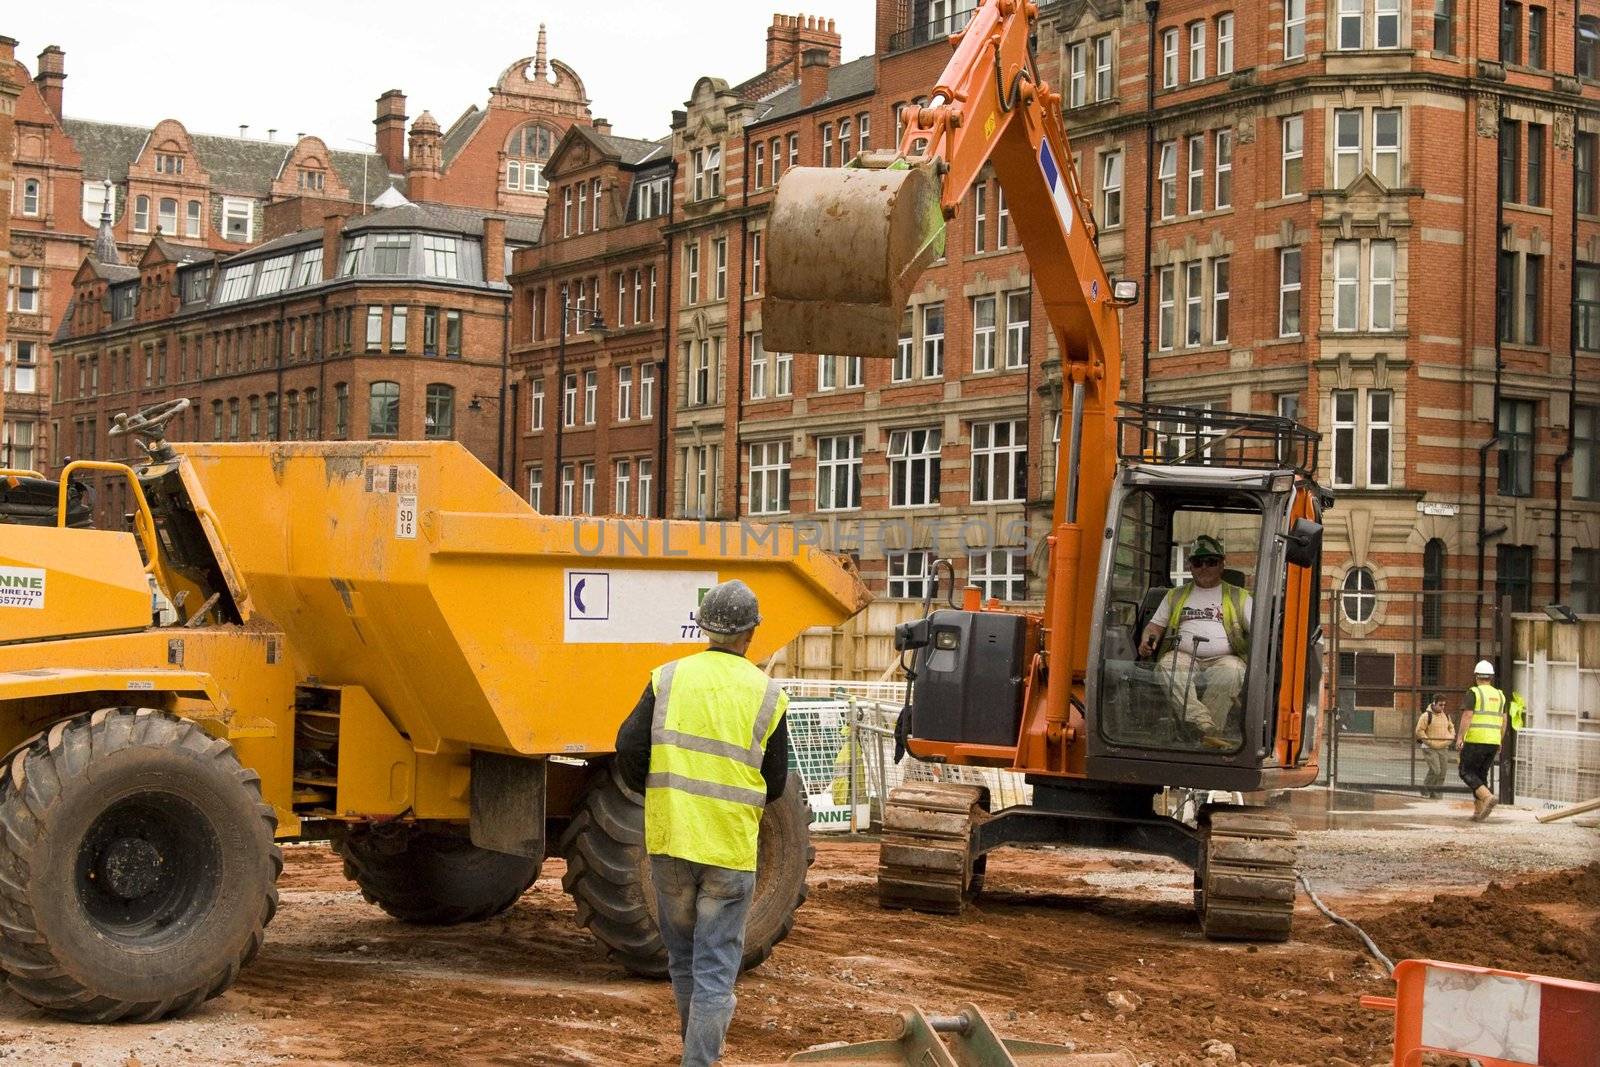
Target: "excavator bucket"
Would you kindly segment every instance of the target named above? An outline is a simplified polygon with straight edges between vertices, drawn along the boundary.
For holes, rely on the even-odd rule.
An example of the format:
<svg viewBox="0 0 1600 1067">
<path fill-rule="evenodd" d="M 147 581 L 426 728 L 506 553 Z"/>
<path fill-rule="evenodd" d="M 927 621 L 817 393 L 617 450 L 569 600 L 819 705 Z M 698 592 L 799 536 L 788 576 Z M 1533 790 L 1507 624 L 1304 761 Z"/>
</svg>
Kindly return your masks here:
<svg viewBox="0 0 1600 1067">
<path fill-rule="evenodd" d="M 922 271 L 943 253 L 945 230 L 937 177 L 926 167 L 895 163 L 885 167 L 795 168 L 782 177 L 767 230 L 768 290 L 762 305 L 764 344 L 768 351 L 887 357 L 895 355 L 908 296 Z"/>
</svg>

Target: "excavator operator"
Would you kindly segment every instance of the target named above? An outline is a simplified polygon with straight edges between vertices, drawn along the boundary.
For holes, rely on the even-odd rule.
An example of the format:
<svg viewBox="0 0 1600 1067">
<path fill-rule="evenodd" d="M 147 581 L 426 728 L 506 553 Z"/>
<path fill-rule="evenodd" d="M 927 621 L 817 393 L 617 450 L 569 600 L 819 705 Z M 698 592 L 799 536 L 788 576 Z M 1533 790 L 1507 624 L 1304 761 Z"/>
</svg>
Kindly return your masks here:
<svg viewBox="0 0 1600 1067">
<path fill-rule="evenodd" d="M 1230 713 L 1246 681 L 1251 598 L 1246 589 L 1223 580 L 1225 550 L 1219 538 L 1203 534 L 1196 537 L 1188 551 L 1192 581 L 1168 591 L 1141 636 L 1140 655 L 1159 655 L 1157 666 L 1164 688 L 1181 704 L 1183 718 L 1207 748 L 1230 749 L 1237 747 L 1237 728 L 1227 737 Z"/>
</svg>

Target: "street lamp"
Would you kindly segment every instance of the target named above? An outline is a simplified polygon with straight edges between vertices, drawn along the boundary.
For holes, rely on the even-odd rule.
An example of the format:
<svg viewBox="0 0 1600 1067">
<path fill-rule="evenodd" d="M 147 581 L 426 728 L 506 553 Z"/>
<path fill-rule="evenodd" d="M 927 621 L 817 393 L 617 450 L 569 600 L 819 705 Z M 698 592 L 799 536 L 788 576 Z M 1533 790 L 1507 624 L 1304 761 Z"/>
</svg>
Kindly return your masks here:
<svg viewBox="0 0 1600 1067">
<path fill-rule="evenodd" d="M 592 311 L 581 306 L 568 305 L 563 296 L 560 300 L 560 325 L 558 333 L 558 356 L 557 375 L 555 384 L 558 412 L 555 429 L 555 450 L 553 475 L 557 489 L 557 509 L 559 514 L 561 502 L 559 495 L 562 475 L 563 443 L 563 432 L 567 416 L 565 387 L 566 367 L 565 361 L 568 318 L 575 314 L 581 317 L 587 312 L 590 316 L 587 331 L 602 337 L 609 330 L 597 305 Z"/>
</svg>

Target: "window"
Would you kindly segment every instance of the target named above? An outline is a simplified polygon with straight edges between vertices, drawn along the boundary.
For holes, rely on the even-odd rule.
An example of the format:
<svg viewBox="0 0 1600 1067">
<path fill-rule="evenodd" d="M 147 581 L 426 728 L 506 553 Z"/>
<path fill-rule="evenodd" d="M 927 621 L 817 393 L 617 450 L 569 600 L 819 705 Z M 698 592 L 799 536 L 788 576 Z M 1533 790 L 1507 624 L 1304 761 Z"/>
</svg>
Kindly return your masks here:
<svg viewBox="0 0 1600 1067">
<path fill-rule="evenodd" d="M 1188 26 L 1189 46 L 1189 81 L 1194 82 L 1203 80 L 1206 76 L 1206 22 L 1197 20 Z"/>
<path fill-rule="evenodd" d="M 1303 116 L 1296 115 L 1283 118 L 1281 123 L 1282 133 L 1282 177 L 1281 188 L 1283 197 L 1298 195 L 1302 192 L 1302 169 L 1304 149 L 1303 142 Z"/>
<path fill-rule="evenodd" d="M 1600 18 L 1593 15 L 1581 15 L 1577 21 L 1575 48 L 1575 73 L 1581 78 L 1593 79 L 1600 76 Z"/>
<path fill-rule="evenodd" d="M 1110 33 L 1093 38 L 1095 73 L 1095 100 L 1102 102 L 1112 100 L 1114 95 L 1112 38 Z"/>
<path fill-rule="evenodd" d="M 637 461 L 638 473 L 638 505 L 637 512 L 640 516 L 649 517 L 653 514 L 654 508 L 653 475 L 653 460 L 641 458 Z"/>
<path fill-rule="evenodd" d="M 923 305 L 923 322 L 922 375 L 925 379 L 942 377 L 944 360 L 944 304 L 940 302 Z"/>
<path fill-rule="evenodd" d="M 1433 16 L 1433 51 L 1448 55 L 1454 53 L 1454 28 L 1455 0 L 1433 0 L 1434 11 Z"/>
<path fill-rule="evenodd" d="M 1301 250 L 1297 247 L 1280 250 L 1279 337 L 1299 336 L 1301 332 Z"/>
<path fill-rule="evenodd" d="M 1574 141 L 1574 163 L 1576 187 L 1575 192 L 1577 211 L 1583 214 L 1596 214 L 1598 202 L 1596 183 L 1596 159 L 1600 152 L 1600 134 L 1578 131 Z"/>
<path fill-rule="evenodd" d="M 1393 394 L 1387 391 L 1372 390 L 1368 392 L 1367 453 L 1368 466 L 1367 483 L 1369 488 L 1387 487 L 1390 483 L 1391 469 L 1391 413 Z"/>
<path fill-rule="evenodd" d="M 1338 0 L 1338 23 L 1337 36 L 1338 48 L 1342 50 L 1354 50 L 1363 48 L 1364 26 L 1364 0 Z"/>
<path fill-rule="evenodd" d="M 1353 240 L 1335 242 L 1334 249 L 1335 271 L 1334 330 L 1351 331 L 1357 329 L 1358 319 L 1359 270 L 1360 242 Z"/>
<path fill-rule="evenodd" d="M 896 350 L 891 369 L 891 382 L 903 382 L 911 380 L 913 374 L 915 341 L 914 343 L 913 311 L 908 307 L 904 312 Z"/>
<path fill-rule="evenodd" d="M 426 439 L 454 439 L 455 424 L 455 389 L 448 384 L 428 384 L 426 391 L 426 402 L 424 426 Z"/>
<path fill-rule="evenodd" d="M 640 391 L 639 400 L 641 420 L 648 420 L 653 418 L 655 414 L 655 403 L 654 398 L 657 369 L 655 365 L 650 364 L 640 367 Z"/>
<path fill-rule="evenodd" d="M 1230 335 L 1231 288 L 1231 262 L 1229 257 L 1224 256 L 1213 259 L 1213 279 L 1212 342 L 1218 344 L 1228 343 Z"/>
<path fill-rule="evenodd" d="M 1499 495 L 1521 497 L 1532 495 L 1533 483 L 1533 441 L 1534 401 L 1503 398 L 1500 402 L 1497 426 L 1500 439 L 1499 456 Z"/>
<path fill-rule="evenodd" d="M 1002 548 L 969 554 L 969 585 L 979 587 L 984 599 L 993 598 L 1010 601 L 1020 601 L 1026 598 L 1026 554 L 1023 550 Z"/>
<path fill-rule="evenodd" d="M 870 114 L 862 113 L 857 116 L 858 138 L 858 152 L 867 152 L 870 148 Z"/>
<path fill-rule="evenodd" d="M 1189 136 L 1187 143 L 1188 171 L 1186 211 L 1190 214 L 1200 213 L 1204 207 L 1203 188 L 1205 135 Z"/>
<path fill-rule="evenodd" d="M 762 291 L 762 274 L 764 234 L 760 231 L 749 234 L 750 262 L 750 291 L 752 295 L 759 295 Z"/>
<path fill-rule="evenodd" d="M 1499 154 L 1499 192 L 1502 200 L 1509 202 L 1519 202 L 1521 132 L 1519 122 L 1507 120 L 1500 123 Z"/>
<path fill-rule="evenodd" d="M 546 387 L 543 377 L 531 381 L 530 386 L 529 428 L 530 432 L 543 431 L 545 423 Z"/>
<path fill-rule="evenodd" d="M 621 366 L 616 369 L 617 394 L 615 418 L 618 421 L 630 421 L 632 414 L 633 370 L 631 366 Z"/>
<path fill-rule="evenodd" d="M 1346 573 L 1342 586 L 1341 605 L 1346 619 L 1353 623 L 1364 623 L 1370 620 L 1374 614 L 1377 600 L 1375 579 L 1371 571 L 1364 567 L 1355 567 Z"/>
<path fill-rule="evenodd" d="M 1305 0 L 1284 0 L 1284 41 L 1283 52 L 1285 60 L 1302 58 L 1305 54 Z"/>
<path fill-rule="evenodd" d="M 726 238 L 720 238 L 712 241 L 714 268 L 714 298 L 719 299 L 725 299 L 727 295 L 727 275 L 728 267 L 727 244 Z"/>
<path fill-rule="evenodd" d="M 158 203 L 158 228 L 160 233 L 168 235 L 177 235 L 178 201 L 173 198 L 161 198 Z"/>
<path fill-rule="evenodd" d="M 383 275 L 401 275 L 408 272 L 411 235 L 400 233 L 376 233 L 371 237 L 371 273 Z"/>
<path fill-rule="evenodd" d="M 462 354 L 462 316 L 460 311 L 454 310 L 449 310 L 445 312 L 446 335 L 446 356 L 453 358 L 460 358 Z"/>
<path fill-rule="evenodd" d="M 1530 6 L 1527 12 L 1527 65 L 1534 68 L 1544 68 L 1546 64 L 1546 42 L 1547 12 L 1544 7 Z"/>
<path fill-rule="evenodd" d="M 862 437 L 857 435 L 817 437 L 816 486 L 816 507 L 823 511 L 856 509 L 860 507 L 862 456 Z"/>
<path fill-rule="evenodd" d="M 558 514 L 567 515 L 574 514 L 575 490 L 576 477 L 574 464 L 562 464 L 560 470 L 560 482 L 558 506 Z"/>
<path fill-rule="evenodd" d="M 791 170 L 799 166 L 799 137 L 798 133 L 789 133 L 787 140 L 788 155 L 787 168 Z"/>
<path fill-rule="evenodd" d="M 1600 351 L 1600 266 L 1580 263 L 1577 266 L 1577 347 L 1589 351 Z"/>
<path fill-rule="evenodd" d="M 788 511 L 790 482 L 789 441 L 756 442 L 750 446 L 749 509 L 751 514 L 774 514 Z"/>
<path fill-rule="evenodd" d="M 1026 442 L 1025 423 L 1021 420 L 972 423 L 972 476 L 971 503 L 1019 502 L 1026 498 Z"/>
<path fill-rule="evenodd" d="M 1510 598 L 1512 612 L 1527 612 L 1531 610 L 1533 547 L 1522 545 L 1500 545 L 1497 549 L 1496 584 L 1496 599 Z"/>
<path fill-rule="evenodd" d="M 543 473 L 542 468 L 530 468 L 528 473 L 529 481 L 527 500 L 534 512 L 542 512 Z"/>
<path fill-rule="evenodd" d="M 18 266 L 11 269 L 12 292 L 8 295 L 8 309 L 21 313 L 35 314 L 39 312 L 40 269 L 36 267 Z M 127 317 L 118 314 L 118 318 Z"/>
<path fill-rule="evenodd" d="M 1178 83 L 1178 62 L 1179 36 L 1177 28 L 1169 28 L 1162 31 L 1161 37 L 1162 45 L 1162 83 L 1164 88 L 1175 88 Z"/>
<path fill-rule="evenodd" d="M 773 396 L 778 397 L 784 397 L 792 395 L 793 387 L 793 353 L 775 353 L 773 359 L 774 367 L 773 371 L 774 385 Z"/>
<path fill-rule="evenodd" d="M 293 259 L 293 255 L 282 255 L 262 262 L 255 292 L 256 297 L 278 293 L 288 286 Z"/>
<path fill-rule="evenodd" d="M 889 453 L 890 477 L 890 507 L 912 507 L 938 505 L 940 492 L 941 432 L 938 428 L 891 431 Z"/>
<path fill-rule="evenodd" d="M 21 213 L 30 216 L 36 216 L 40 214 L 41 194 L 41 183 L 36 179 L 27 179 L 22 184 L 21 207 Z"/>
<path fill-rule="evenodd" d="M 1373 172 L 1378 181 L 1388 188 L 1394 188 L 1400 184 L 1400 113 L 1398 109 L 1381 109 L 1373 111 Z"/>
<path fill-rule="evenodd" d="M 1369 324 L 1372 331 L 1394 330 L 1395 258 L 1396 247 L 1394 241 L 1376 240 L 1369 245 Z"/>
<path fill-rule="evenodd" d="M 581 231 L 581 213 L 578 217 L 580 221 L 576 227 L 573 220 L 574 196 L 574 190 L 572 186 L 567 186 L 562 189 L 563 212 L 562 217 L 562 236 L 569 236 Z"/>
<path fill-rule="evenodd" d="M 563 376 L 562 389 L 562 399 L 561 422 L 563 427 L 569 428 L 577 425 L 577 401 L 578 379 L 576 373 L 569 373 Z"/>
<path fill-rule="evenodd" d="M 973 332 L 973 369 L 976 373 L 995 369 L 996 323 L 996 298 L 992 295 L 972 298 Z"/>
<path fill-rule="evenodd" d="M 373 437 L 395 437 L 399 434 L 400 412 L 400 385 L 392 381 L 376 381 L 371 384 L 369 391 L 369 419 L 368 436 Z"/>
<path fill-rule="evenodd" d="M 1082 107 L 1087 102 L 1088 68 L 1088 46 L 1086 42 L 1079 41 L 1071 44 L 1068 48 L 1069 89 L 1068 106 L 1072 108 Z"/>
<path fill-rule="evenodd" d="M 374 305 L 367 308 L 366 347 L 368 351 L 378 351 L 381 347 L 382 341 L 383 307 Z"/>
<path fill-rule="evenodd" d="M 1334 183 L 1336 188 L 1345 188 L 1357 177 L 1361 170 L 1363 112 L 1359 110 L 1337 110 L 1335 114 L 1335 156 Z"/>
<path fill-rule="evenodd" d="M 1203 267 L 1201 261 L 1193 261 L 1185 265 L 1185 307 L 1184 342 L 1186 347 L 1194 347 L 1201 344 L 1203 335 L 1203 308 L 1204 304 Z"/>
<path fill-rule="evenodd" d="M 407 340 L 408 306 L 400 305 L 391 308 L 390 325 L 389 350 L 393 352 L 403 352 L 407 350 Z"/>
<path fill-rule="evenodd" d="M 619 460 L 614 463 L 614 483 L 612 507 L 612 513 L 618 515 L 625 515 L 629 513 L 628 502 L 629 492 L 631 485 L 631 464 L 629 460 Z"/>
<path fill-rule="evenodd" d="M 348 383 L 335 383 L 334 426 L 334 437 L 342 438 L 346 436 L 348 431 L 349 395 L 349 388 Z"/>
<path fill-rule="evenodd" d="M 636 185 L 634 192 L 634 212 L 637 220 L 645 220 L 666 214 L 669 194 L 667 178 L 653 178 L 639 181 Z"/>
<path fill-rule="evenodd" d="M 833 124 L 824 122 L 821 126 L 821 166 L 830 167 L 834 166 L 833 157 Z"/>
<path fill-rule="evenodd" d="M 136 232 L 148 232 L 150 225 L 150 197 L 140 194 L 135 200 L 133 228 Z"/>
<path fill-rule="evenodd" d="M 864 362 L 863 357 L 857 356 L 846 356 L 842 358 L 844 370 L 844 386 L 849 389 L 863 386 Z"/>
<path fill-rule="evenodd" d="M 1218 129 L 1215 134 L 1215 143 L 1214 205 L 1218 210 L 1231 207 L 1231 196 L 1234 132 L 1230 129 Z"/>
<path fill-rule="evenodd" d="M 594 425 L 597 419 L 598 371 L 594 369 L 584 371 L 583 421 L 585 425 Z"/>
<path fill-rule="evenodd" d="M 1542 337 L 1542 324 L 1541 319 L 1543 271 L 1544 256 L 1527 254 L 1524 259 L 1523 312 L 1523 344 L 1538 345 Z"/>
<path fill-rule="evenodd" d="M 1501 62 L 1509 65 L 1521 63 L 1521 53 L 1520 49 L 1522 4 L 1509 0 L 1502 0 L 1499 27 L 1500 33 L 1499 48 Z"/>
<path fill-rule="evenodd" d="M 818 391 L 831 391 L 837 387 L 837 356 L 822 354 L 817 356 L 818 364 Z"/>
<path fill-rule="evenodd" d="M 1517 256 L 1515 252 L 1500 250 L 1497 257 L 1496 315 L 1497 337 L 1503 342 L 1515 343 L 1517 339 L 1515 295 Z"/>
<path fill-rule="evenodd" d="M 253 242 L 253 214 L 254 202 L 248 199 L 229 197 L 223 197 L 223 236 L 229 241 L 247 243 Z"/>
<path fill-rule="evenodd" d="M 0 467 L 19 470 L 33 470 L 35 462 L 36 423 L 30 420 L 7 420 L 0 427 Z"/>
<path fill-rule="evenodd" d="M 202 215 L 202 208 L 200 200 L 191 200 L 187 202 L 184 233 L 186 237 L 194 238 L 200 236 Z"/>
<path fill-rule="evenodd" d="M 514 191 L 543 192 L 547 190 L 548 184 L 543 172 L 557 138 L 550 128 L 531 122 L 513 132 L 507 144 L 507 188 Z"/>
<path fill-rule="evenodd" d="M 1433 538 L 1425 544 L 1423 560 L 1422 591 L 1422 636 L 1432 638 L 1443 637 L 1444 606 L 1442 594 L 1444 587 L 1447 555 L 1446 545 L 1441 539 Z"/>
<path fill-rule="evenodd" d="M 768 387 L 768 367 L 769 361 L 765 352 L 761 332 L 752 332 L 747 340 L 750 354 L 750 370 L 749 374 L 750 390 L 750 399 L 757 400 L 766 398 Z"/>
<path fill-rule="evenodd" d="M 1234 68 L 1234 16 L 1231 12 L 1218 15 L 1216 20 L 1217 42 L 1217 55 L 1216 72 L 1219 76 L 1231 74 Z"/>
<path fill-rule="evenodd" d="M 1572 582 L 1569 604 L 1574 612 L 1585 614 L 1600 613 L 1600 550 L 1574 548 L 1572 558 Z"/>
<path fill-rule="evenodd" d="M 765 142 L 756 142 L 753 149 L 754 157 L 754 186 L 758 189 L 763 188 L 765 184 Z"/>
<path fill-rule="evenodd" d="M 973 209 L 974 231 L 972 252 L 983 253 L 986 249 L 987 217 L 987 197 L 988 185 L 987 181 L 978 181 L 972 190 L 973 200 Z"/>
<path fill-rule="evenodd" d="M 928 596 L 928 583 L 933 554 L 925 549 L 905 551 L 891 551 L 887 552 L 887 594 L 888 598 L 911 599 L 920 599 Z"/>
<path fill-rule="evenodd" d="M 1006 294 L 1006 328 L 1007 332 L 1006 347 L 1006 367 L 1010 370 L 1028 365 L 1031 344 L 1030 329 L 1031 305 L 1031 289 Z"/>
<path fill-rule="evenodd" d="M 1173 264 L 1158 268 L 1158 348 L 1165 351 L 1173 348 L 1175 341 L 1176 319 L 1175 305 L 1176 297 L 1176 268 Z"/>
<path fill-rule="evenodd" d="M 459 279 L 458 249 L 459 241 L 454 237 L 424 234 L 422 238 L 423 268 L 424 274 L 435 278 Z"/>
<path fill-rule="evenodd" d="M 581 464 L 581 514 L 588 515 L 595 514 L 596 465 L 593 461 Z"/>
<path fill-rule="evenodd" d="M 1544 202 L 1544 168 L 1546 133 L 1546 128 L 1543 124 L 1529 123 L 1527 127 L 1527 162 L 1525 203 L 1532 206 L 1542 206 Z"/>
<path fill-rule="evenodd" d="M 698 241 L 694 241 L 685 246 L 686 265 L 685 274 L 685 289 L 686 301 L 691 304 L 698 303 L 700 298 L 700 249 Z"/>
<path fill-rule="evenodd" d="M 323 251 L 321 247 L 315 247 L 302 252 L 298 266 L 295 270 L 293 285 L 298 288 L 318 282 L 322 280 L 322 269 Z"/>
<path fill-rule="evenodd" d="M 1122 225 L 1122 217 L 1124 158 L 1122 151 L 1118 150 L 1104 154 L 1101 160 L 1101 216 L 1099 221 L 1102 228 L 1114 228 Z"/>
<path fill-rule="evenodd" d="M 1159 148 L 1159 166 L 1158 177 L 1160 189 L 1159 194 L 1160 216 L 1163 220 L 1175 217 L 1177 210 L 1176 174 L 1177 164 L 1177 141 L 1169 141 L 1161 144 Z"/>
<path fill-rule="evenodd" d="M 711 341 L 708 337 L 695 342 L 691 342 L 686 346 L 689 354 L 689 403 L 693 406 L 704 406 L 712 401 L 712 374 Z"/>
<path fill-rule="evenodd" d="M 1400 0 L 1374 0 L 1375 46 L 1380 49 L 1390 49 L 1398 47 L 1400 43 Z"/>
<path fill-rule="evenodd" d="M 720 146 L 710 146 L 694 150 L 692 157 L 693 191 L 695 201 L 703 200 L 720 196 L 722 192 L 722 151 Z"/>
<path fill-rule="evenodd" d="M 598 231 L 603 224 L 602 213 L 602 183 L 599 177 L 592 179 L 590 187 L 592 218 L 592 229 Z"/>
</svg>

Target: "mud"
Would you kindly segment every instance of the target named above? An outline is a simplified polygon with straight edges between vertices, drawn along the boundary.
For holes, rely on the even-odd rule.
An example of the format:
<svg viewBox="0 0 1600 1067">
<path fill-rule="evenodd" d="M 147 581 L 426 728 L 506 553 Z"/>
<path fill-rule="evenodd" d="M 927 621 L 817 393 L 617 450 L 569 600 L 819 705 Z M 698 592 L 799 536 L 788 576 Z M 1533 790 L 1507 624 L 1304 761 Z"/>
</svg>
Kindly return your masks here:
<svg viewBox="0 0 1600 1067">
<path fill-rule="evenodd" d="M 1301 902 L 1292 943 L 1260 946 L 1211 944 L 1198 937 L 1190 908 L 1190 873 L 1174 863 L 1121 854 L 1002 850 L 991 857 L 985 895 L 954 920 L 876 909 L 874 842 L 822 840 L 796 930 L 765 965 L 741 980 L 728 1064 L 777 1063 L 812 1044 L 888 1036 L 902 1004 L 944 1012 L 975 1001 L 1006 1035 L 1075 1044 L 1082 1051 L 1128 1049 L 1144 1064 L 1169 1067 L 1206 1065 L 1203 1043 L 1221 1039 L 1253 1067 L 1362 1067 L 1387 1061 L 1390 1018 L 1358 1007 L 1358 996 L 1392 989 L 1352 937 Z M 282 906 L 262 953 L 235 987 L 184 1021 L 93 1030 L 49 1021 L 10 996 L 0 997 L 0 1066 L 181 1067 L 240 1064 L 394 1067 L 399 1065 L 674 1064 L 677 1022 L 666 986 L 628 978 L 578 928 L 555 860 L 511 912 L 483 924 L 442 930 L 405 927 L 363 902 L 325 847 L 288 848 Z M 1368 926 L 1385 949 L 1580 976 L 1595 963 L 1592 936 L 1600 920 L 1600 865 L 1504 877 L 1492 888 L 1417 895 L 1381 848 L 1369 864 L 1387 872 L 1385 889 L 1328 897 L 1330 903 Z M 1460 869 L 1463 882 L 1474 883 L 1477 870 Z"/>
</svg>

